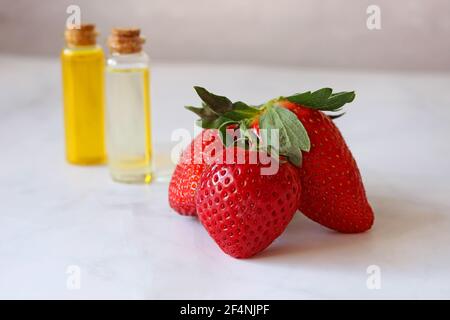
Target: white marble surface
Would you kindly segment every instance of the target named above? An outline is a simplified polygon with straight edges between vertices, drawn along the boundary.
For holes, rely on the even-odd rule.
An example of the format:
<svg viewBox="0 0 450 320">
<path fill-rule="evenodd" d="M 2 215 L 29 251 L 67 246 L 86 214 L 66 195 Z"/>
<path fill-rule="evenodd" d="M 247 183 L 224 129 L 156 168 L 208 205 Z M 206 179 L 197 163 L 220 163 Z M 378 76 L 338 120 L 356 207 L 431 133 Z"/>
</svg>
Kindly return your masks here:
<svg viewBox="0 0 450 320">
<path fill-rule="evenodd" d="M 178 127 L 192 128 L 193 117 L 181 109 L 183 105 L 197 102 L 191 85 L 199 84 L 234 98 L 256 103 L 275 96 L 330 85 L 339 90 L 356 89 L 358 96 L 346 115 L 338 123 L 360 165 L 369 198 L 377 215 L 373 231 L 358 235 L 344 235 L 331 232 L 297 215 L 282 236 L 265 252 L 250 260 L 236 260 L 222 254 L 196 220 L 175 215 L 167 206 L 167 183 L 155 183 L 149 186 L 122 185 L 111 182 L 106 167 L 78 167 L 65 164 L 58 61 L 1 56 L 0 63 L 0 298 L 58 298 L 69 299 L 92 298 L 320 298 L 450 298 L 450 143 L 450 74 L 388 73 L 372 73 L 242 66 L 184 65 L 156 64 L 153 75 L 154 136 L 159 145 L 169 148 L 171 130 Z M 381 290 L 369 290 L 366 286 L 366 267 L 377 264 L 381 269 Z M 71 265 L 80 266 L 81 286 L 79 290 L 68 290 L 66 269 Z"/>
</svg>

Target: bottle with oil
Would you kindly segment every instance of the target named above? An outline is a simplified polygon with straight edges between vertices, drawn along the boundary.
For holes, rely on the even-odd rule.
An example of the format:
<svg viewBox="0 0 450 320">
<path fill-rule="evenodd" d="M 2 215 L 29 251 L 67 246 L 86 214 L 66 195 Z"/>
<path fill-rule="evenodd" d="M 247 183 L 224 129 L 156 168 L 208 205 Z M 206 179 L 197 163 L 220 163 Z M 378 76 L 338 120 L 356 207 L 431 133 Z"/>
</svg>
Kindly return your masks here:
<svg viewBox="0 0 450 320">
<path fill-rule="evenodd" d="M 152 165 L 151 161 L 152 155 L 150 114 L 149 56 L 141 50 L 144 40 L 140 35 L 140 29 L 124 29 L 114 28 L 108 40 L 108 45 L 110 49 L 110 55 L 107 60 L 106 73 L 106 102 L 107 108 L 106 113 L 108 161 L 112 178 L 116 181 L 128 183 L 149 183 L 152 178 Z"/>
<path fill-rule="evenodd" d="M 65 34 L 66 47 L 61 51 L 62 73 L 63 81 L 64 113 L 66 148 L 66 156 L 68 163 L 84 165 L 105 163 L 106 155 L 104 139 L 104 55 L 101 47 L 96 44 L 97 33 L 94 24 L 84 24 L 66 29 Z"/>
</svg>

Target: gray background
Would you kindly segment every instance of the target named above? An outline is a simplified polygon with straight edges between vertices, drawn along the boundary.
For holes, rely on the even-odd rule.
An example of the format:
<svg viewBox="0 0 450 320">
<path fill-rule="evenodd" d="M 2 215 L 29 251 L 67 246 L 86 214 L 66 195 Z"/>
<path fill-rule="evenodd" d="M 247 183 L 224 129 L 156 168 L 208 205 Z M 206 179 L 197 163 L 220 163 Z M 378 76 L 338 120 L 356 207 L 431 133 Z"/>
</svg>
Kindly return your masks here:
<svg viewBox="0 0 450 320">
<path fill-rule="evenodd" d="M 114 26 L 140 26 L 148 39 L 147 49 L 154 60 L 177 61 L 244 63 L 322 67 L 345 67 L 349 68 L 450 70 L 450 1 L 446 0 L 319 0 L 172 0 L 129 0 L 125 1 L 83 0 L 42 1 L 24 0 L 0 0 L 0 53 L 35 54 L 57 56 L 63 43 L 63 30 L 67 16 L 66 8 L 70 3 L 81 6 L 83 22 L 96 22 L 101 32 L 100 42 L 104 45 L 107 32 Z M 371 3 L 381 7 L 382 30 L 371 31 L 366 28 L 366 10 Z"/>
</svg>

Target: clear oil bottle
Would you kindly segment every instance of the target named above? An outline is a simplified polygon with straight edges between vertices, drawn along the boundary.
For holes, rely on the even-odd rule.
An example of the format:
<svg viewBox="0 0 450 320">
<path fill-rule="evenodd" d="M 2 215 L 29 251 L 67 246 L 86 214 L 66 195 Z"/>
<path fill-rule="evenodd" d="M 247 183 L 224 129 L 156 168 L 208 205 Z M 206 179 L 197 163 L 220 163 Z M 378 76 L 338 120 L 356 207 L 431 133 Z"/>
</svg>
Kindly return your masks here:
<svg viewBox="0 0 450 320">
<path fill-rule="evenodd" d="M 110 49 L 110 55 L 107 60 L 106 73 L 106 106 L 107 144 L 108 160 L 111 176 L 115 181 L 129 183 L 149 183 L 152 178 L 152 153 L 150 111 L 150 80 L 149 57 L 142 49 L 144 40 L 140 35 L 140 29 L 113 29 L 108 41 L 108 45 Z"/>
<path fill-rule="evenodd" d="M 104 55 L 102 49 L 96 43 L 97 33 L 93 24 L 85 24 L 76 28 L 66 29 L 65 34 L 66 46 L 61 53 L 64 106 L 65 138 L 66 142 L 66 157 L 68 162 L 83 165 L 104 163 L 106 159 L 104 132 Z"/>
</svg>

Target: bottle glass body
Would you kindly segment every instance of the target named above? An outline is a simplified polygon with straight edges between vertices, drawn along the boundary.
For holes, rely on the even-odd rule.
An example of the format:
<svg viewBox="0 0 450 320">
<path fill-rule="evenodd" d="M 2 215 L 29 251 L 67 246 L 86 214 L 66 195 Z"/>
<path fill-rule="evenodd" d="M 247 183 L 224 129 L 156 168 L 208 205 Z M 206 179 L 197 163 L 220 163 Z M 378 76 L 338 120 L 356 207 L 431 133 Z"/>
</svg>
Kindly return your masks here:
<svg viewBox="0 0 450 320">
<path fill-rule="evenodd" d="M 66 146 L 66 157 L 69 162 L 75 164 L 95 164 L 104 163 L 106 159 L 106 155 L 104 139 L 104 55 L 100 46 L 93 45 L 91 46 L 69 47 L 63 49 L 61 54 L 63 85 L 64 111 Z"/>
<path fill-rule="evenodd" d="M 106 113 L 108 161 L 112 177 L 115 181 L 130 183 L 150 183 L 152 176 L 151 164 L 152 152 L 150 114 L 150 78 L 149 57 L 143 52 L 129 54 L 121 54 L 113 53 L 107 61 L 106 72 L 106 102 L 107 108 Z"/>
</svg>

